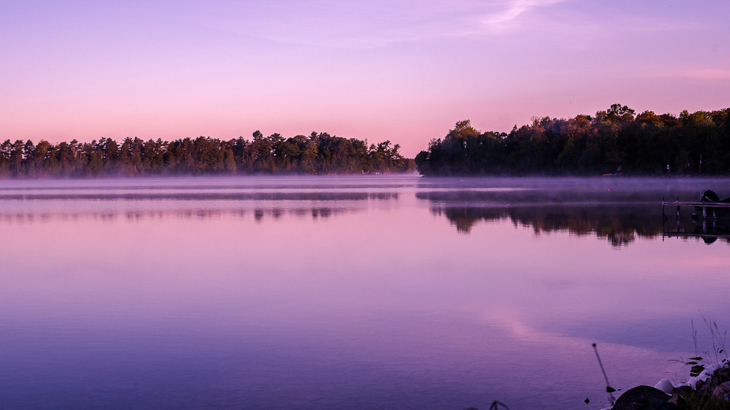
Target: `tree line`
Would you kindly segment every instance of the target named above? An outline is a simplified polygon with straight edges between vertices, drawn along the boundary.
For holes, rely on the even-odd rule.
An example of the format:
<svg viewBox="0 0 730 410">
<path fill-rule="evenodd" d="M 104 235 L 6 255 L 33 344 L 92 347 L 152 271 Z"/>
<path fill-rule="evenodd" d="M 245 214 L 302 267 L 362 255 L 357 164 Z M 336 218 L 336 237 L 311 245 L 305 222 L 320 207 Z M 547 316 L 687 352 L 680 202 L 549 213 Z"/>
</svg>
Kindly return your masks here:
<svg viewBox="0 0 730 410">
<path fill-rule="evenodd" d="M 241 137 L 227 141 L 208 137 L 187 138 L 170 141 L 134 138 L 126 138 L 120 143 L 107 137 L 82 144 L 75 140 L 53 144 L 43 140 L 35 144 L 31 141 L 6 141 L 0 144 L 0 178 L 88 177 L 109 176 L 184 175 L 219 174 L 348 174 L 409 172 L 414 170 L 414 161 L 403 157 L 399 152 L 400 146 L 389 141 L 368 145 L 366 140 L 351 139 L 315 132 L 308 136 L 300 135 L 286 139 L 277 133 L 267 136 L 256 130 L 250 140 Z"/>
<path fill-rule="evenodd" d="M 557 175 L 592 175 L 618 171 L 637 175 L 660 174 L 730 174 L 730 108 L 716 111 L 682 112 L 678 117 L 670 114 L 658 115 L 649 110 L 637 115 L 635 111 L 624 105 L 614 104 L 608 110 L 596 112 L 595 116 L 581 115 L 568 119 L 534 118 L 531 124 L 513 128 L 511 132 L 480 132 L 473 128 L 468 120 L 459 122 L 443 139 L 431 140 L 427 149 L 416 156 L 415 161 L 419 173 L 430 176 L 532 174 Z"/>
</svg>

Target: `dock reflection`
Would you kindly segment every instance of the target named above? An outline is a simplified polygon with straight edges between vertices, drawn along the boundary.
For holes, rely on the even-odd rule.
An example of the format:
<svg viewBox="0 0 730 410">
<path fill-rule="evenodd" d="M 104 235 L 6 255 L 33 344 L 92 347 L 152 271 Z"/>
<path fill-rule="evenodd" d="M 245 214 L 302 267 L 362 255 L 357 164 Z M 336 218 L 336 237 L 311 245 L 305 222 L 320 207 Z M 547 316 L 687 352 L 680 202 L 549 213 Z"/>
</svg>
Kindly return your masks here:
<svg viewBox="0 0 730 410">
<path fill-rule="evenodd" d="M 670 219 L 663 214 L 662 237 L 691 238 L 695 238 L 703 240 L 707 244 L 711 244 L 720 239 L 730 243 L 730 219 L 726 213 L 720 214 L 720 218 L 715 216 L 712 218 L 700 217 L 696 214 L 691 214 L 692 228 L 685 229 L 691 225 L 683 223 L 679 211 L 674 223 L 670 222 Z"/>
</svg>

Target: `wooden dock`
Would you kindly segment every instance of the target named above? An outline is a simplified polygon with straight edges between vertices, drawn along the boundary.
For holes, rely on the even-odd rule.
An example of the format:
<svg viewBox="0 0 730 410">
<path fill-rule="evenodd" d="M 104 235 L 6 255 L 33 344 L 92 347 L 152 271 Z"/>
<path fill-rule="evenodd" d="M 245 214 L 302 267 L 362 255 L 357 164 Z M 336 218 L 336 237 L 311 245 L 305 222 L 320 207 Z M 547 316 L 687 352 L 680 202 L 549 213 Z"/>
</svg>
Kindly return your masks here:
<svg viewBox="0 0 730 410">
<path fill-rule="evenodd" d="M 677 198 L 677 201 L 666 201 L 662 197 L 662 215 L 664 215 L 664 206 L 676 206 L 676 214 L 678 218 L 680 215 L 680 208 L 683 206 L 688 206 L 700 208 L 702 209 L 702 214 L 703 218 L 707 219 L 707 214 L 708 208 L 712 210 L 712 215 L 716 220 L 716 212 L 718 208 L 730 208 L 730 203 L 716 202 L 697 202 L 679 201 Z"/>
<path fill-rule="evenodd" d="M 666 201 L 662 197 L 662 217 L 663 221 L 662 232 L 662 241 L 666 237 L 689 238 L 702 238 L 706 243 L 711 243 L 718 239 L 723 239 L 730 240 L 730 236 L 727 232 L 727 228 L 717 230 L 717 209 L 721 210 L 730 208 L 730 203 L 718 202 L 702 202 L 678 201 Z M 682 206 L 693 207 L 693 209 L 702 209 L 702 215 L 701 230 L 698 224 L 693 232 L 682 232 L 680 221 L 680 210 Z M 665 226 L 668 219 L 664 212 L 665 206 L 676 206 L 676 230 L 672 232 L 665 229 Z M 708 226 L 708 208 L 712 214 L 711 226 Z"/>
</svg>

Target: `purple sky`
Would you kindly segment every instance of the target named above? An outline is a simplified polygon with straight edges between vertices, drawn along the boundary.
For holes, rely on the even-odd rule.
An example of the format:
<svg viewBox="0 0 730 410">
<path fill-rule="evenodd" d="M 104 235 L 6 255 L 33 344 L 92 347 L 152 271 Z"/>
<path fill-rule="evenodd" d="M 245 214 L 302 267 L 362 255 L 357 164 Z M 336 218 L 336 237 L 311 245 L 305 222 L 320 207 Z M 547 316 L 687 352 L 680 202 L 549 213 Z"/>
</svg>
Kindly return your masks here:
<svg viewBox="0 0 730 410">
<path fill-rule="evenodd" d="M 257 129 L 267 135 L 276 132 L 289 136 L 317 131 L 378 142 L 387 139 L 402 145 L 404 155 L 413 156 L 433 138 L 442 137 L 458 120 L 469 119 L 478 130 L 509 131 L 513 126 L 528 123 L 533 116 L 570 117 L 580 113 L 592 114 L 614 103 L 626 104 L 638 111 L 672 112 L 722 109 L 730 105 L 730 1 L 718 0 L 697 2 L 668 0 L 644 1 L 477 0 L 265 1 L 4 1 L 0 2 L 0 139 L 92 140 L 102 137 L 178 138 L 201 135 L 224 139 L 249 136 Z"/>
</svg>

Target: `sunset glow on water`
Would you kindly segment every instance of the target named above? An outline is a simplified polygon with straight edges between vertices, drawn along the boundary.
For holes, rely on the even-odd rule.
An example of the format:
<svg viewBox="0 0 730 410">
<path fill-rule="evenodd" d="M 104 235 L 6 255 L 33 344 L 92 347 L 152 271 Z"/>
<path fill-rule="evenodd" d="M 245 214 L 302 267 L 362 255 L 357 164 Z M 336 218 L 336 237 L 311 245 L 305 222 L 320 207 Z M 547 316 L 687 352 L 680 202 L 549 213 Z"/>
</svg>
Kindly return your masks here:
<svg viewBox="0 0 730 410">
<path fill-rule="evenodd" d="M 612 383 L 619 388 L 685 378 L 688 370 L 670 360 L 693 355 L 690 321 L 701 323 L 699 312 L 727 327 L 729 246 L 723 239 L 709 245 L 695 239 L 662 238 L 661 192 L 694 195 L 694 187 L 683 182 L 609 182 L 619 200 L 611 208 L 596 208 L 596 179 L 583 194 L 574 189 L 582 180 L 561 180 L 550 187 L 551 205 L 531 204 L 528 192 L 546 192 L 544 179 L 425 180 L 414 176 L 361 177 L 207 178 L 160 180 L 120 180 L 100 181 L 4 182 L 0 188 L 0 224 L 3 234 L 0 294 L 0 401 L 9 408 L 434 408 L 486 408 L 496 399 L 514 408 L 598 408 L 607 404 L 604 383 L 590 343 L 597 342 Z M 554 194 L 562 183 L 566 190 L 563 205 Z M 692 221 L 682 218 L 682 230 L 692 230 Z M 643 197 L 657 193 L 658 201 L 645 203 Z M 639 191 L 633 203 L 623 198 Z M 142 195 L 124 198 L 131 190 Z"/>
</svg>

